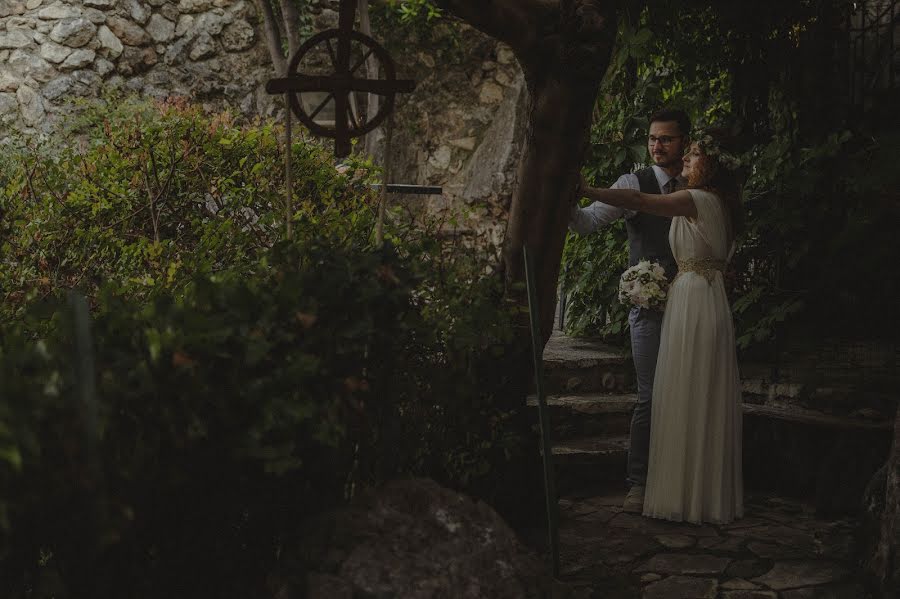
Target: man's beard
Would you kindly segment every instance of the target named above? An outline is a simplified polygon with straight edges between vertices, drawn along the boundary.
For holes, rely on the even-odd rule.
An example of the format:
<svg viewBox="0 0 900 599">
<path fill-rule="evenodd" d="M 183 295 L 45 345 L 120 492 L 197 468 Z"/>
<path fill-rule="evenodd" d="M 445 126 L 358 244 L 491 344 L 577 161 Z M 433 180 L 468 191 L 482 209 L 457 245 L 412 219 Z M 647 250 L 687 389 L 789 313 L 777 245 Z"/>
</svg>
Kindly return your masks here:
<svg viewBox="0 0 900 599">
<path fill-rule="evenodd" d="M 654 164 L 662 168 L 666 169 L 675 167 L 680 165 L 682 161 L 680 157 L 674 157 L 667 160 L 663 162 L 657 162 L 654 156 Z"/>
</svg>

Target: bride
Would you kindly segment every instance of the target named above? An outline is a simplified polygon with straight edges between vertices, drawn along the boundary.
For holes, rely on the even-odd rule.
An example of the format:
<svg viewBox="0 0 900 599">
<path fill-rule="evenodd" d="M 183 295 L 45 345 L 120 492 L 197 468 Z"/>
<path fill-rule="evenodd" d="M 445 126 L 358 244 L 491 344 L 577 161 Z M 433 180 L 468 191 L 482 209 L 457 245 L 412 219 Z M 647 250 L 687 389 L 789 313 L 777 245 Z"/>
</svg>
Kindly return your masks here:
<svg viewBox="0 0 900 599">
<path fill-rule="evenodd" d="M 723 272 L 732 252 L 734 238 L 744 222 L 733 156 L 726 151 L 726 135 L 720 131 L 710 131 L 691 144 L 684 158 L 682 175 L 688 187 L 667 195 L 648 195 L 633 190 L 592 188 L 582 182 L 581 194 L 593 200 L 653 214 L 673 217 L 669 240 L 679 271 L 669 290 L 662 325 L 660 348 L 653 388 L 649 466 L 643 510 L 645 516 L 676 521 L 726 523 L 743 516 L 742 445 L 742 406 L 732 317 L 724 287 Z"/>
</svg>

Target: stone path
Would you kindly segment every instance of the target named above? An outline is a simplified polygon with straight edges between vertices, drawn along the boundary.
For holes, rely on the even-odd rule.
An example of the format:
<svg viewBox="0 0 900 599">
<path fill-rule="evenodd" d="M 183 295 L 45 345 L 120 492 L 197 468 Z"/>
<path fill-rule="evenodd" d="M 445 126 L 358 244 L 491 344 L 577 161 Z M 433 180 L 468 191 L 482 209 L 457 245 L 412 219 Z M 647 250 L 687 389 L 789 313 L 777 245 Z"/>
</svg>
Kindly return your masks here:
<svg viewBox="0 0 900 599">
<path fill-rule="evenodd" d="M 636 599 L 865 599 L 870 597 L 861 574 L 852 560 L 854 521 L 850 519 L 824 521 L 814 518 L 812 506 L 770 495 L 749 496 L 746 517 L 726 526 L 694 525 L 665 522 L 623 512 L 621 506 L 626 491 L 622 488 L 568 496 L 560 500 L 561 577 L 577 598 Z"/>
<path fill-rule="evenodd" d="M 792 404 L 786 409 L 774 393 L 772 401 L 757 403 L 759 381 L 745 380 L 745 447 L 750 459 L 745 459 L 745 482 L 757 483 L 758 494 L 746 494 L 746 517 L 728 526 L 700 526 L 664 522 L 621 511 L 630 418 L 635 403 L 633 365 L 623 351 L 593 340 L 572 339 L 555 331 L 544 351 L 544 371 L 558 490 L 561 495 L 560 510 L 561 577 L 577 598 L 632 599 L 864 599 L 871 597 L 853 560 L 853 535 L 857 523 L 848 517 L 832 519 L 816 518 L 829 504 L 816 494 L 813 504 L 784 498 L 774 480 L 796 478 L 796 473 L 816 473 L 836 440 L 850 434 L 865 439 L 886 433 L 883 424 L 848 415 L 821 415 Z M 824 485 L 811 478 L 805 486 L 818 486 L 827 497 L 847 494 L 842 508 L 860 506 L 861 489 L 872 473 L 864 471 L 859 479 Z M 767 430 L 771 421 L 785 429 L 783 438 L 751 434 L 754 430 Z M 789 443 L 789 452 L 772 440 Z M 858 451 L 846 450 L 847 455 L 863 455 Z M 537 407 L 535 396 L 528 403 Z"/>
</svg>

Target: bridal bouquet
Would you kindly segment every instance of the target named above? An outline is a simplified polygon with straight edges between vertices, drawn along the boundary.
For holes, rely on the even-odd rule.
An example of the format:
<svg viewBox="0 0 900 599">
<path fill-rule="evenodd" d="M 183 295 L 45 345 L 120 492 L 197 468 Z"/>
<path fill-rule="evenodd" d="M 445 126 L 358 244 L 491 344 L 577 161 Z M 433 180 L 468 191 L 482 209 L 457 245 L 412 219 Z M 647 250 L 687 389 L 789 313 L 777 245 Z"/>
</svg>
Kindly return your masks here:
<svg viewBox="0 0 900 599">
<path fill-rule="evenodd" d="M 638 264 L 626 270 L 621 277 L 619 287 L 619 300 L 623 303 L 629 303 L 642 308 L 662 311 L 666 302 L 668 283 L 664 269 L 658 264 L 652 263 L 646 260 L 641 260 Z"/>
</svg>

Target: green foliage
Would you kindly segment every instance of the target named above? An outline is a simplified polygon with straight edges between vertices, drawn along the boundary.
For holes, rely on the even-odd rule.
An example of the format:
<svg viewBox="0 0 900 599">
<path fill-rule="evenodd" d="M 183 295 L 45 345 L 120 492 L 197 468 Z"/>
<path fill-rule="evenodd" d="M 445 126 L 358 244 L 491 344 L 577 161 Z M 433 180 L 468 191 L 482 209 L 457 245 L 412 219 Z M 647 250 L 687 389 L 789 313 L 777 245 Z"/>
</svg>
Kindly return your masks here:
<svg viewBox="0 0 900 599">
<path fill-rule="evenodd" d="M 747 176 L 744 193 L 748 217 L 747 230 L 740 238 L 729 279 L 740 347 L 759 347 L 788 330 L 822 332 L 815 322 L 829 322 L 828 333 L 855 336 L 880 334 L 879 316 L 893 311 L 892 299 L 897 293 L 897 277 L 888 277 L 882 268 L 900 248 L 885 224 L 897 215 L 887 191 L 897 187 L 897 171 L 888 165 L 887 141 L 897 133 L 894 123 L 868 123 L 862 114 L 848 113 L 839 95 L 829 91 L 830 77 L 822 73 L 816 44 L 827 38 L 816 27 L 827 27 L 827 6 L 809 2 L 787 4 L 766 12 L 741 3 L 686 7 L 651 1 L 641 14 L 624 14 L 616 53 L 600 92 L 585 176 L 598 185 L 611 185 L 618 176 L 646 164 L 646 118 L 663 105 L 683 107 L 697 127 L 726 123 L 738 134 L 741 164 Z M 625 236 L 619 223 L 588 237 L 568 236 L 561 278 L 569 295 L 568 328 L 573 334 L 614 336 L 627 327 L 627 312 L 614 298 L 618 279 L 625 266 Z"/>
<path fill-rule="evenodd" d="M 465 64 L 469 60 L 473 42 L 466 39 L 461 21 L 451 18 L 431 0 L 391 0 L 386 3 L 374 5 L 372 11 L 372 24 L 376 37 L 383 42 L 392 55 L 399 56 L 410 52 L 411 46 L 420 47 L 425 50 L 440 64 Z"/>
<path fill-rule="evenodd" d="M 900 244 L 888 226 L 895 214 L 885 193 L 900 183 L 897 172 L 888 165 L 886 148 L 895 133 L 888 131 L 867 139 L 848 131 L 835 131 L 815 146 L 803 147 L 788 133 L 777 133 L 770 142 L 753 148 L 744 160 L 755 165 L 745 187 L 750 213 L 749 227 L 736 258 L 735 269 L 739 274 L 734 306 L 741 348 L 769 339 L 791 320 L 799 331 L 815 322 L 829 322 L 829 334 L 879 336 L 886 333 L 880 318 L 891 311 L 893 299 L 900 292 L 897 277 L 889 276 L 883 269 L 900 250 Z"/>
<path fill-rule="evenodd" d="M 182 104 L 167 104 L 157 107 L 125 101 L 87 112 L 78 126 L 88 133 L 79 144 L 67 144 L 60 148 L 36 147 L 5 155 L 0 166 L 0 206 L 8 233 L 3 238 L 4 269 L 0 272 L 0 287 L 5 295 L 0 320 L 14 320 L 25 303 L 35 296 L 47 296 L 53 289 L 79 286 L 91 292 L 102 283 L 119 285 L 126 293 L 140 297 L 176 291 L 196 273 L 214 273 L 226 267 L 251 267 L 280 234 L 284 221 L 280 180 L 283 164 L 278 147 L 278 134 L 272 123 L 246 129 L 232 124 L 227 114 L 210 119 L 201 117 L 199 109 Z M 298 206 L 307 203 L 327 205 L 347 201 L 353 191 L 335 172 L 326 153 L 314 144 L 295 144 L 294 166 L 298 180 Z"/>
<path fill-rule="evenodd" d="M 443 14 L 441 9 L 434 4 L 431 0 L 388 0 L 387 8 L 395 13 L 403 24 L 429 24 L 434 20 L 440 18 Z"/>
<path fill-rule="evenodd" d="M 489 497 L 492 474 L 509 460 L 521 460 L 521 440 L 511 427 L 499 363 L 511 338 L 510 314 L 501 301 L 501 279 L 493 273 L 497 248 L 476 251 L 404 223 L 399 214 L 387 220 L 385 247 L 374 245 L 375 203 L 364 182 L 376 175 L 368 164 L 353 163 L 346 174 L 338 173 L 324 148 L 302 140 L 293 147 L 297 190 L 293 239 L 284 239 L 281 163 L 277 129 L 270 123 L 239 127 L 222 115 L 208 117 L 192 107 L 124 102 L 57 149 L 23 147 L 5 157 L 0 202 L 4 214 L 2 284 L 6 297 L 0 322 L 0 572 L 0 578 L 16 597 L 35 587 L 61 585 L 55 593 L 82 596 L 260 595 L 308 515 L 348 499 L 357 488 L 402 475 L 424 475 Z M 81 288 L 91 300 L 96 383 L 97 437 L 92 437 L 81 396 L 66 289 Z"/>
</svg>

